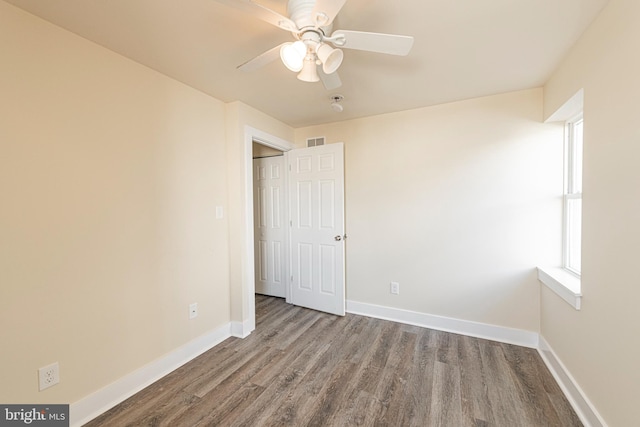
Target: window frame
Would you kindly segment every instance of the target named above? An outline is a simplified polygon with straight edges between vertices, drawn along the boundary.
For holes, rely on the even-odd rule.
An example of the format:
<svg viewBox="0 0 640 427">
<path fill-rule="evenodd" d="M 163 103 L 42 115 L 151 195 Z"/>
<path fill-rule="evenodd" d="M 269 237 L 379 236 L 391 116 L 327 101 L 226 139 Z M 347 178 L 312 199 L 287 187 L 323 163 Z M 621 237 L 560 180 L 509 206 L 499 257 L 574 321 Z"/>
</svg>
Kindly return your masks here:
<svg viewBox="0 0 640 427">
<path fill-rule="evenodd" d="M 565 164 L 563 204 L 563 269 L 580 278 L 581 274 L 581 260 L 577 269 L 573 260 L 571 254 L 576 252 L 572 245 L 572 238 L 571 231 L 576 229 L 572 225 L 569 205 L 572 201 L 579 200 L 582 207 L 582 172 L 583 156 L 582 151 L 577 152 L 576 141 L 576 125 L 581 125 L 584 130 L 584 122 L 583 113 L 581 112 L 565 122 Z M 578 249 L 578 254 L 581 259 L 582 254 L 581 248 L 582 242 L 582 208 L 580 214 L 580 223 L 578 243 L 581 246 Z M 583 147 L 584 132 L 582 132 L 579 148 Z"/>
</svg>

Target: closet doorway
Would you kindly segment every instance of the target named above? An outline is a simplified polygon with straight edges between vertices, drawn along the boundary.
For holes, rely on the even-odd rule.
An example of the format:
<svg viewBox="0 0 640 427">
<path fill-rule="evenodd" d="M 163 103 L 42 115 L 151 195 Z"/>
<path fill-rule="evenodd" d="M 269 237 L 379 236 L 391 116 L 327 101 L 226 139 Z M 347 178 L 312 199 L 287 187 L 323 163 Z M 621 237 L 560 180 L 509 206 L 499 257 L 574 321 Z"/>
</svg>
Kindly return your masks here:
<svg viewBox="0 0 640 427">
<path fill-rule="evenodd" d="M 287 196 L 285 164 L 285 157 L 282 151 L 253 142 L 253 195 L 254 217 L 254 250 L 255 292 L 264 295 L 286 298 L 286 279 L 289 275 L 288 268 L 289 262 L 287 215 Z"/>
</svg>

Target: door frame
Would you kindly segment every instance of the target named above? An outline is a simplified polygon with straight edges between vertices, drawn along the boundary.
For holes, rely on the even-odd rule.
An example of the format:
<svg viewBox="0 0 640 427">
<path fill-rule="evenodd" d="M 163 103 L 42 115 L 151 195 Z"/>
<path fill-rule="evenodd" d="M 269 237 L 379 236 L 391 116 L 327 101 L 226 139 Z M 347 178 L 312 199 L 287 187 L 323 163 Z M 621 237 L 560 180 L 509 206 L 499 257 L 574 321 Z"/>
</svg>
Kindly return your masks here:
<svg viewBox="0 0 640 427">
<path fill-rule="evenodd" d="M 295 148 L 294 144 L 288 141 L 247 125 L 244 126 L 244 160 L 243 164 L 244 186 L 244 216 L 242 220 L 244 232 L 244 237 L 241 263 L 243 271 L 242 276 L 242 306 L 247 307 L 248 318 L 243 320 L 241 330 L 236 336 L 247 337 L 255 328 L 255 290 L 254 223 L 253 188 L 253 142 L 283 151 L 285 155 L 285 165 L 288 164 L 287 152 Z M 287 292 L 287 300 L 289 300 L 289 292 Z"/>
</svg>

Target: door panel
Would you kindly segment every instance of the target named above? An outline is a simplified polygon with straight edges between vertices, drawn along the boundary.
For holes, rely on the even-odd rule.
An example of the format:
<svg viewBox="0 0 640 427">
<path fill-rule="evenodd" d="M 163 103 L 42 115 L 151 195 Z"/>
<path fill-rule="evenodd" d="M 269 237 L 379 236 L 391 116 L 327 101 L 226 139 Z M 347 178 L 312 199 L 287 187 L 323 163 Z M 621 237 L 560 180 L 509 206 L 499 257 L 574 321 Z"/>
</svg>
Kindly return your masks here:
<svg viewBox="0 0 640 427">
<path fill-rule="evenodd" d="M 254 159 L 254 211 L 255 261 L 255 287 L 256 293 L 279 297 L 285 297 L 286 262 L 287 256 L 286 251 L 286 201 L 284 196 L 285 190 L 284 156 Z"/>
<path fill-rule="evenodd" d="M 291 150 L 288 154 L 290 167 L 290 194 L 292 266 L 291 300 L 293 304 L 340 315 L 345 313 L 344 242 L 344 171 L 343 144 L 339 143 L 302 149 Z"/>
</svg>

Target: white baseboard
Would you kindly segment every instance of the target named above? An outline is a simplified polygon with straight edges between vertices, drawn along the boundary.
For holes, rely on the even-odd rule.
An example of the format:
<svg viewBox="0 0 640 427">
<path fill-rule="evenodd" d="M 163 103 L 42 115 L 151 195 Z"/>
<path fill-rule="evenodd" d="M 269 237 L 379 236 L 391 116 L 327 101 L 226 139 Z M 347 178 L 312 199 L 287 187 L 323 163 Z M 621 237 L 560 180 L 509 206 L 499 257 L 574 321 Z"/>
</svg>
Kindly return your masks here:
<svg viewBox="0 0 640 427">
<path fill-rule="evenodd" d="M 80 426 L 95 418 L 149 385 L 183 365 L 231 336 L 231 324 L 227 324 L 197 338 L 166 355 L 121 378 L 113 383 L 93 393 L 70 405 L 70 427 Z"/>
<path fill-rule="evenodd" d="M 546 365 L 556 380 L 568 400 L 585 427 L 607 427 L 606 423 L 586 396 L 578 384 L 547 342 L 544 337 L 540 336 L 538 351 Z"/>
<path fill-rule="evenodd" d="M 400 309 L 347 300 L 346 312 L 417 326 L 501 342 L 532 348 L 538 348 L 538 334 L 534 332 L 451 318 L 416 312 Z"/>
<path fill-rule="evenodd" d="M 245 338 L 250 335 L 250 333 L 255 329 L 249 319 L 243 322 L 233 321 L 230 323 L 231 327 L 231 336 L 239 338 Z"/>
</svg>

